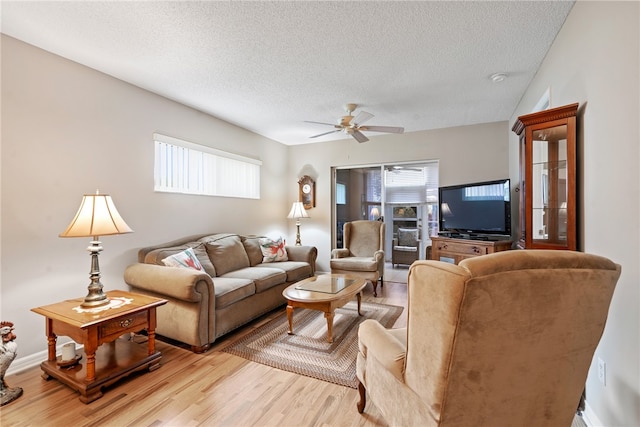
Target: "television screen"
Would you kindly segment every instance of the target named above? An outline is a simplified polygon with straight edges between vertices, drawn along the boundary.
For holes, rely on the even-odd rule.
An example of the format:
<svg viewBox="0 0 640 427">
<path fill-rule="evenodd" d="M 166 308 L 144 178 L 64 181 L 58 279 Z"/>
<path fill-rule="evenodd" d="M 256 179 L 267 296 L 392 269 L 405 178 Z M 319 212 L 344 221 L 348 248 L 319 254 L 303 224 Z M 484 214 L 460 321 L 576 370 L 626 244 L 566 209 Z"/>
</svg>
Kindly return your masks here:
<svg viewBox="0 0 640 427">
<path fill-rule="evenodd" d="M 510 200 L 510 179 L 504 179 L 477 183 L 444 187 L 439 187 L 440 231 L 453 235 L 459 234 L 478 235 L 511 235 Z"/>
</svg>

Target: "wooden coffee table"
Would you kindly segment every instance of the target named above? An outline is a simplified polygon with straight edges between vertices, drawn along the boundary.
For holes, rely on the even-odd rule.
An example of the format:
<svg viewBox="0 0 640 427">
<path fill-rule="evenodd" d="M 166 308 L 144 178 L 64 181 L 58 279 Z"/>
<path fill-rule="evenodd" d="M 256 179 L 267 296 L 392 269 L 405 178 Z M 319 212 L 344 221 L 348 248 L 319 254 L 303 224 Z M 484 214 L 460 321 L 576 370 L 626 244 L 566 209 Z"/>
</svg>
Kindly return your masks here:
<svg viewBox="0 0 640 427">
<path fill-rule="evenodd" d="M 358 312 L 360 316 L 362 290 L 368 282 L 363 279 L 341 274 L 324 274 L 302 280 L 289 286 L 283 291 L 283 295 L 287 300 L 287 316 L 289 327 L 288 334 L 293 335 L 293 312 L 296 307 L 322 311 L 327 321 L 328 334 L 326 339 L 329 343 L 333 342 L 332 328 L 335 309 L 342 307 L 356 295 Z"/>
</svg>

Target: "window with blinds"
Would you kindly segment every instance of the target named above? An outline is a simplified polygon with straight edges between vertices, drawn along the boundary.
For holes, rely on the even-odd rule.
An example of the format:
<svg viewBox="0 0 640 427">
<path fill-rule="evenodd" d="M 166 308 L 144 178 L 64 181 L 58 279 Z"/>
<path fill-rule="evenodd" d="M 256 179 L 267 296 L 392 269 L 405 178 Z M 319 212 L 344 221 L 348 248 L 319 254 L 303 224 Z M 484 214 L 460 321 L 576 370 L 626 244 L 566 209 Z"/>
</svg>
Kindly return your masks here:
<svg viewBox="0 0 640 427">
<path fill-rule="evenodd" d="M 470 201 L 499 200 L 497 201 L 505 200 L 505 194 L 508 199 L 508 186 L 505 192 L 505 183 L 498 183 L 496 184 L 468 187 L 464 188 L 463 200 Z"/>
<path fill-rule="evenodd" d="M 230 153 L 159 134 L 154 134 L 155 154 L 154 177 L 154 191 L 166 192 L 256 199 L 260 199 L 260 169 L 262 162 L 258 160 Z"/>
<path fill-rule="evenodd" d="M 337 183 L 336 186 L 336 204 L 341 205 L 345 205 L 346 203 L 346 185 L 341 183 Z"/>
<path fill-rule="evenodd" d="M 423 162 L 419 165 L 402 165 L 385 168 L 385 202 L 391 204 L 416 204 L 433 203 L 437 202 L 439 181 L 438 178 L 438 161 Z"/>
</svg>

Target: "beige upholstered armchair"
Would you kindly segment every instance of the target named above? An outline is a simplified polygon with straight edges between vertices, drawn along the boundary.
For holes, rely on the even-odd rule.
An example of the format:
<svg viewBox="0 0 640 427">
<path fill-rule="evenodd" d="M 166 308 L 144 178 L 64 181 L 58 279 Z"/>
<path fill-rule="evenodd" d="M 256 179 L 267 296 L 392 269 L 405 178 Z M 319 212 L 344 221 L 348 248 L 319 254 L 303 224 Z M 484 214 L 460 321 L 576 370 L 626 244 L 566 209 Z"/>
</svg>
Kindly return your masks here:
<svg viewBox="0 0 640 427">
<path fill-rule="evenodd" d="M 420 247 L 421 243 L 420 234 L 420 230 L 416 228 L 398 228 L 397 233 L 397 237 L 393 239 L 392 250 L 392 266 L 400 264 L 411 265 L 412 263 L 420 258 Z"/>
<path fill-rule="evenodd" d="M 384 245 L 385 223 L 378 221 L 359 220 L 345 223 L 343 235 L 343 248 L 333 249 L 330 262 L 331 272 L 337 274 L 345 274 L 360 277 L 371 282 L 373 286 L 373 294 L 377 297 L 377 284 L 379 279 L 382 288 L 385 258 L 384 251 Z"/>
<path fill-rule="evenodd" d="M 620 266 L 605 258 L 578 252 L 545 250 L 513 250 L 467 259 L 456 265 L 435 261 L 416 261 L 409 270 L 407 328 L 387 330 L 374 320 L 366 320 L 360 326 L 357 372 L 361 400 L 358 404 L 358 412 L 365 411 L 366 398 L 378 408 L 389 425 L 455 427 L 570 426 L 577 409 L 594 352 L 603 332 L 612 295 L 621 271 Z"/>
</svg>

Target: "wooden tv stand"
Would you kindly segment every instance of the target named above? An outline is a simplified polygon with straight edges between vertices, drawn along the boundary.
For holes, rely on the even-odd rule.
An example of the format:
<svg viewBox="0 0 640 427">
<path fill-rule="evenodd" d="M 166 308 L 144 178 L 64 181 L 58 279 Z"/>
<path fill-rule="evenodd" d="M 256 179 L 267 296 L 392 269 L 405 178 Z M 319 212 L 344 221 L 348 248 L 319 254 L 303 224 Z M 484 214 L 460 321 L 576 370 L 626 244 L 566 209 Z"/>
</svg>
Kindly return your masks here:
<svg viewBox="0 0 640 427">
<path fill-rule="evenodd" d="M 447 237 L 433 236 L 431 238 L 432 242 L 431 259 L 457 264 L 464 259 L 511 249 L 512 241 L 508 240 L 475 240 L 463 238 L 451 238 Z"/>
</svg>

